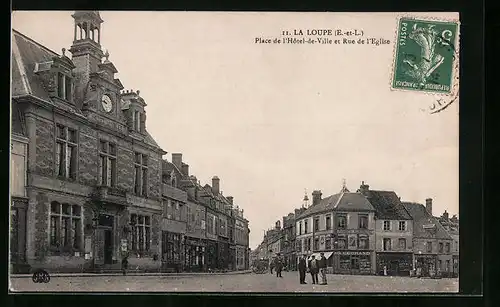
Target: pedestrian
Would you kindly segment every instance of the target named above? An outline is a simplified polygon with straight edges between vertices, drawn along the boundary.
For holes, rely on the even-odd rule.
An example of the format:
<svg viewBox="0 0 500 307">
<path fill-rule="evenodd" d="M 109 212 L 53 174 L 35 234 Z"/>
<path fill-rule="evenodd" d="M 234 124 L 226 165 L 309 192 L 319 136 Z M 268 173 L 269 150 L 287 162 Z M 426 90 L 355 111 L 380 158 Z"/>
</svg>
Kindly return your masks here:
<svg viewBox="0 0 500 307">
<path fill-rule="evenodd" d="M 126 274 L 128 267 L 128 255 L 125 253 L 122 258 L 121 267 L 123 275 L 127 275 Z"/>
<path fill-rule="evenodd" d="M 278 277 L 282 278 L 281 271 L 282 273 L 283 264 L 281 259 L 278 255 L 278 257 L 276 257 L 276 262 L 275 266 L 276 270 L 276 277 Z"/>
<path fill-rule="evenodd" d="M 300 284 L 308 284 L 305 282 L 306 270 L 306 260 L 304 256 L 301 256 L 299 259 L 298 267 L 299 273 L 299 278 Z"/>
<path fill-rule="evenodd" d="M 270 266 L 270 273 L 273 274 L 274 265 L 274 261 L 271 261 Z"/>
<path fill-rule="evenodd" d="M 321 285 L 326 285 L 327 283 L 326 273 L 327 265 L 327 261 L 325 257 L 323 252 L 321 252 L 320 255 L 319 266 L 321 277 L 322 280 Z"/>
<path fill-rule="evenodd" d="M 312 282 L 313 284 L 317 284 L 319 283 L 318 280 L 319 264 L 317 260 L 315 259 L 315 255 L 312 255 L 311 258 L 312 258 L 309 262 L 309 270 L 312 278 Z"/>
</svg>

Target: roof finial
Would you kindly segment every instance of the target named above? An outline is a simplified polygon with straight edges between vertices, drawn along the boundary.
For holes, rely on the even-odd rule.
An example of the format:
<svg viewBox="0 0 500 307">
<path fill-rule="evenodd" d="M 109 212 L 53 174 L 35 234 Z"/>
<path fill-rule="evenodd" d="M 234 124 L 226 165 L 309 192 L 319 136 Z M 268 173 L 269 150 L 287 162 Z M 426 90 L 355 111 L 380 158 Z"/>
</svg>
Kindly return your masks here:
<svg viewBox="0 0 500 307">
<path fill-rule="evenodd" d="M 64 48 L 62 48 L 62 55 L 65 56 L 66 49 Z"/>
<path fill-rule="evenodd" d="M 106 59 L 106 62 L 110 61 L 109 60 L 109 53 L 107 49 L 104 55 Z"/>
<path fill-rule="evenodd" d="M 342 188 L 345 189 L 346 187 L 346 180 L 344 177 L 342 180 Z"/>
</svg>

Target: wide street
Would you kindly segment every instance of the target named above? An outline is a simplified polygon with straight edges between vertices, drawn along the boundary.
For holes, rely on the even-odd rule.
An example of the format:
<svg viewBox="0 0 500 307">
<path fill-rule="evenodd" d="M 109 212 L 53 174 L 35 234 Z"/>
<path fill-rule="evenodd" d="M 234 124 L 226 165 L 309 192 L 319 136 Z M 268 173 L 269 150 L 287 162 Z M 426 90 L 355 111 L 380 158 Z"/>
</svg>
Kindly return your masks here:
<svg viewBox="0 0 500 307">
<path fill-rule="evenodd" d="M 278 278 L 270 274 L 209 275 L 189 276 L 125 276 L 65 277 L 52 277 L 49 283 L 33 283 L 31 278 L 11 278 L 10 287 L 11 291 L 20 292 L 26 291 L 33 292 L 37 291 L 50 292 L 219 292 L 352 292 L 393 292 L 397 293 L 416 292 L 458 292 L 458 279 L 421 279 L 404 277 L 363 276 L 347 275 L 328 275 L 328 285 L 312 285 L 309 274 L 306 280 L 308 284 L 299 285 L 297 272 L 283 272 L 283 278 Z"/>
</svg>

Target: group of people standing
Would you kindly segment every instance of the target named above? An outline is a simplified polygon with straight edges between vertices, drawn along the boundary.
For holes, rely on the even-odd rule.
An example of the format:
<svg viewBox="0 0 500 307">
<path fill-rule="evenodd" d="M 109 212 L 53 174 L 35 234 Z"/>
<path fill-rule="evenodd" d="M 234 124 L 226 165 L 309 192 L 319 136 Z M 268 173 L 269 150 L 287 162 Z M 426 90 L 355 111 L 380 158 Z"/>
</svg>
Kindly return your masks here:
<svg viewBox="0 0 500 307">
<path fill-rule="evenodd" d="M 324 253 L 320 253 L 319 259 L 316 259 L 314 254 L 311 256 L 311 260 L 307 261 L 306 257 L 302 256 L 299 259 L 298 267 L 300 284 L 308 284 L 305 282 L 306 276 L 306 272 L 310 272 L 312 279 L 312 284 L 327 285 L 326 271 L 327 267 L 327 261 L 324 255 Z M 282 258 L 278 255 L 270 264 L 270 271 L 272 275 L 274 269 L 276 273 L 276 277 L 282 278 L 283 262 Z M 318 275 L 321 275 L 321 284 L 319 281 Z"/>
<path fill-rule="evenodd" d="M 323 253 L 320 253 L 320 258 L 316 260 L 315 255 L 311 255 L 311 261 L 310 259 L 306 266 L 306 257 L 302 256 L 299 259 L 298 267 L 299 273 L 299 278 L 300 284 L 307 284 L 305 281 L 307 270 L 311 274 L 312 280 L 312 284 L 316 284 L 325 285 L 327 284 L 326 271 L 327 265 L 327 261 Z M 319 283 L 318 278 L 319 273 L 321 276 L 321 283 Z"/>
</svg>

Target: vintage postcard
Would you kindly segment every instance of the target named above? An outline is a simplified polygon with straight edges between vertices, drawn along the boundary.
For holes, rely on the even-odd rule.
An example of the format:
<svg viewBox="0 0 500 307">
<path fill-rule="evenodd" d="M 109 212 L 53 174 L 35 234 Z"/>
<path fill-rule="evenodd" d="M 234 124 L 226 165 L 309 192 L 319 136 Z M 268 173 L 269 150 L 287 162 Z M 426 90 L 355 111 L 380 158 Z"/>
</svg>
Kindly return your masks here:
<svg viewBox="0 0 500 307">
<path fill-rule="evenodd" d="M 10 292 L 231 292 L 264 293 L 277 292 L 364 293 L 459 292 L 459 116 L 458 111 L 460 22 L 458 13 L 381 13 L 49 11 L 14 11 L 12 15 L 11 73 Z"/>
</svg>

